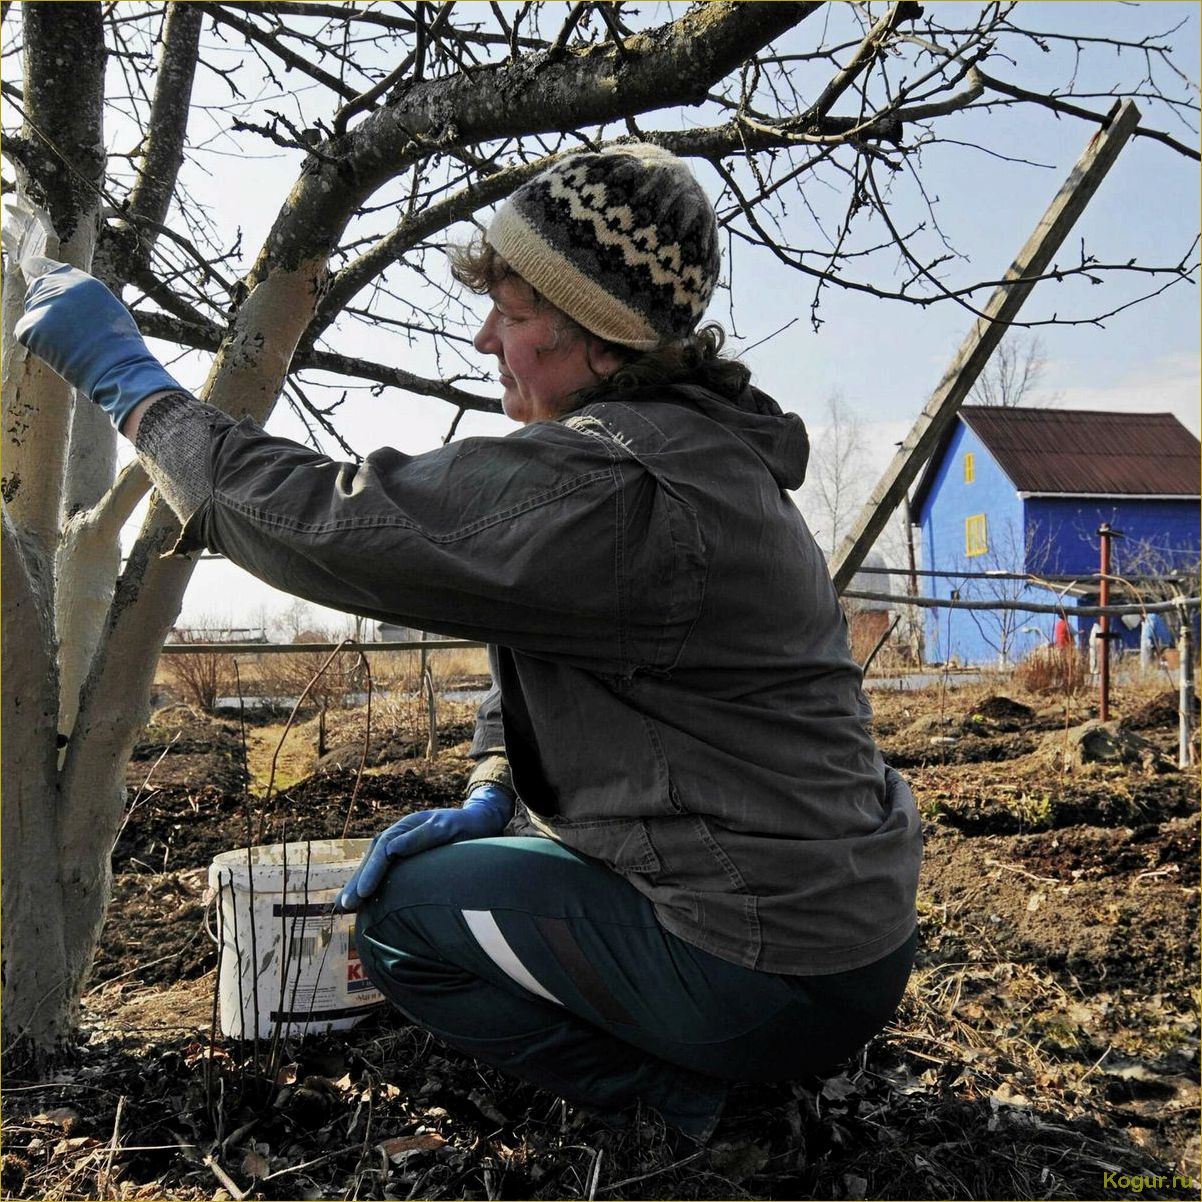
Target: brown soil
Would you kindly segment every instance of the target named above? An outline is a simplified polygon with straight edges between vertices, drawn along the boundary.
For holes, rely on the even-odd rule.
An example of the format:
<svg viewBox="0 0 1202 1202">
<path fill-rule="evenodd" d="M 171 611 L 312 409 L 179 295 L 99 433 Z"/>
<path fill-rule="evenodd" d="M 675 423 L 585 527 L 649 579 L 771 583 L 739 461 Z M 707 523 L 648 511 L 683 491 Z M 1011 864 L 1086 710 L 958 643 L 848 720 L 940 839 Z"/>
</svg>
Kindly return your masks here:
<svg viewBox="0 0 1202 1202">
<path fill-rule="evenodd" d="M 403 812 L 458 801 L 467 772 L 468 711 L 443 715 L 443 754 L 427 763 L 422 728 L 377 729 L 367 772 L 360 777 L 361 717 L 341 714 L 326 728 L 332 753 L 318 765 L 312 723 L 294 732 L 293 763 L 310 762 L 314 774 L 264 796 L 262 767 L 277 728 L 249 731 L 178 708 L 158 714 L 129 767 L 131 809 L 114 853 L 114 902 L 83 1010 L 84 1041 L 48 1083 L 6 1077 L 4 1197 L 157 1198 L 641 1198 L 1095 1198 L 1115 1195 L 1103 1174 L 1137 1176 L 1147 1198 L 1196 1197 L 1198 1175 L 1198 791 L 1195 773 L 1176 771 L 1175 698 L 1121 694 L 1115 709 L 1149 744 L 1132 762 L 1089 762 L 1066 754 L 1076 730 L 1092 716 L 1090 699 L 1019 697 L 1000 689 L 875 694 L 875 728 L 888 761 L 904 766 L 923 807 L 926 841 L 919 964 L 894 1026 L 836 1075 L 738 1093 L 717 1140 L 702 1151 L 666 1133 L 651 1114 L 619 1133 L 537 1091 L 445 1050 L 394 1015 L 378 1014 L 348 1034 L 294 1041 L 274 1051 L 212 1038 L 215 948 L 203 929 L 207 867 L 215 853 L 253 842 L 374 833 Z"/>
</svg>

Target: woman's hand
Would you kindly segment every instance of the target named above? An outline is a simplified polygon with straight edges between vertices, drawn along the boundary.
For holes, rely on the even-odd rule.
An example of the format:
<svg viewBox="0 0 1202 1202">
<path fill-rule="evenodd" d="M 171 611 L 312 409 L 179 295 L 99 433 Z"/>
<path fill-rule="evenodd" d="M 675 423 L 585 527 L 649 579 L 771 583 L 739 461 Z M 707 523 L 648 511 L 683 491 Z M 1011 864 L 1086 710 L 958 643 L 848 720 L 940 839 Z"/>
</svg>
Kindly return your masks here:
<svg viewBox="0 0 1202 1202">
<path fill-rule="evenodd" d="M 103 407 L 118 430 L 141 401 L 164 391 L 181 391 L 181 387 L 149 352 L 128 309 L 107 287 L 90 275 L 63 263 L 32 280 L 25 296 L 25 315 L 17 322 L 16 333 L 19 342 L 44 361 L 68 383 Z"/>
<path fill-rule="evenodd" d="M 474 789 L 461 808 L 435 809 L 406 815 L 374 839 L 361 864 L 339 894 L 336 905 L 343 912 L 353 911 L 375 892 L 385 875 L 392 860 L 412 856 L 436 846 L 466 840 L 500 835 L 512 817 L 514 802 L 512 792 L 498 785 L 486 784 Z"/>
</svg>

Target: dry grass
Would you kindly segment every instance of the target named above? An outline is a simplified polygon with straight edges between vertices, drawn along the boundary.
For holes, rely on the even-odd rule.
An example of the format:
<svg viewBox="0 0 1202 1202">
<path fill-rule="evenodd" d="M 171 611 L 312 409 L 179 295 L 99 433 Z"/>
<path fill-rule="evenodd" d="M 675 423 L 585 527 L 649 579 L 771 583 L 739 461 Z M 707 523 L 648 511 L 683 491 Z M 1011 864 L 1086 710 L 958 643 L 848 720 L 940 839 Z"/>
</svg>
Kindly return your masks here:
<svg viewBox="0 0 1202 1202">
<path fill-rule="evenodd" d="M 1016 667 L 1013 678 L 1016 684 L 1025 691 L 1043 696 L 1053 695 L 1073 697 L 1086 690 L 1088 679 L 1085 658 L 1074 648 L 1038 648 Z"/>
<path fill-rule="evenodd" d="M 268 696 L 285 695 L 277 686 L 276 679 L 280 674 L 274 662 L 279 660 L 309 669 L 297 683 L 299 672 L 289 672 L 291 695 L 295 697 L 328 657 L 328 653 L 268 654 L 241 653 L 235 656 L 220 656 L 225 671 L 222 677 L 222 689 L 235 694 L 233 666 L 236 665 L 242 696 Z M 462 681 L 472 682 L 489 676 L 487 653 L 483 648 L 438 650 L 439 643 L 431 642 L 427 661 L 437 689 L 451 687 Z M 383 691 L 419 689 L 421 652 L 373 651 L 369 644 L 365 653 L 375 687 Z M 160 658 L 155 675 L 156 686 L 174 691 L 179 670 L 175 665 L 182 661 L 204 657 L 164 655 Z M 348 652 L 339 657 L 350 669 L 358 655 Z"/>
</svg>

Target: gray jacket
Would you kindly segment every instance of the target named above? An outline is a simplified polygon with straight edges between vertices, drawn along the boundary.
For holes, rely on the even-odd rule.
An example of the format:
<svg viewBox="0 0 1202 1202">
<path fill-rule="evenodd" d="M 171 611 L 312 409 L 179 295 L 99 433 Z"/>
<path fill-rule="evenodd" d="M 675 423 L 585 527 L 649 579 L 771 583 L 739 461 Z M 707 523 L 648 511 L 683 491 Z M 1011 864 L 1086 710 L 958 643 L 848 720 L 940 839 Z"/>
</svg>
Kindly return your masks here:
<svg viewBox="0 0 1202 1202">
<path fill-rule="evenodd" d="M 185 524 L 179 551 L 210 547 L 278 587 L 319 603 L 444 634 L 492 642 L 503 735 L 481 729 L 476 751 L 504 744 L 516 789 L 534 824 L 546 834 L 613 867 L 651 900 L 664 927 L 699 947 L 748 967 L 790 974 L 827 974 L 868 964 L 900 946 L 914 929 L 921 828 L 912 795 L 897 773 L 887 772 L 868 732 L 860 672 L 850 657 L 844 620 L 821 553 L 786 490 L 801 484 L 808 449 L 801 421 L 752 388 L 732 403 L 694 387 L 589 404 L 560 421 L 531 424 L 504 438 L 468 438 L 416 457 L 384 448 L 357 465 L 337 462 L 178 394 L 161 399 L 142 420 L 137 447 L 155 482 Z"/>
</svg>

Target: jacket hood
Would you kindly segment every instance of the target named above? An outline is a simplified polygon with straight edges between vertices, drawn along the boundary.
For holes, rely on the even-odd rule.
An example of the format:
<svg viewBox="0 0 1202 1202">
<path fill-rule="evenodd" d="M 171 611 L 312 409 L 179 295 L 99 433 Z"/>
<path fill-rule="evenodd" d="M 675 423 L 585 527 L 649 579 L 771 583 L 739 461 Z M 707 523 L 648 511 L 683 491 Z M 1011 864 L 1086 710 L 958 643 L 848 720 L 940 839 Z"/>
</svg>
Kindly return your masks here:
<svg viewBox="0 0 1202 1202">
<path fill-rule="evenodd" d="M 748 384 L 736 395 L 728 397 L 695 385 L 676 385 L 673 390 L 697 409 L 735 434 L 762 460 L 780 488 L 790 490 L 799 489 L 805 478 L 809 452 L 809 440 L 803 421 L 796 413 L 784 413 L 771 396 Z"/>
</svg>

